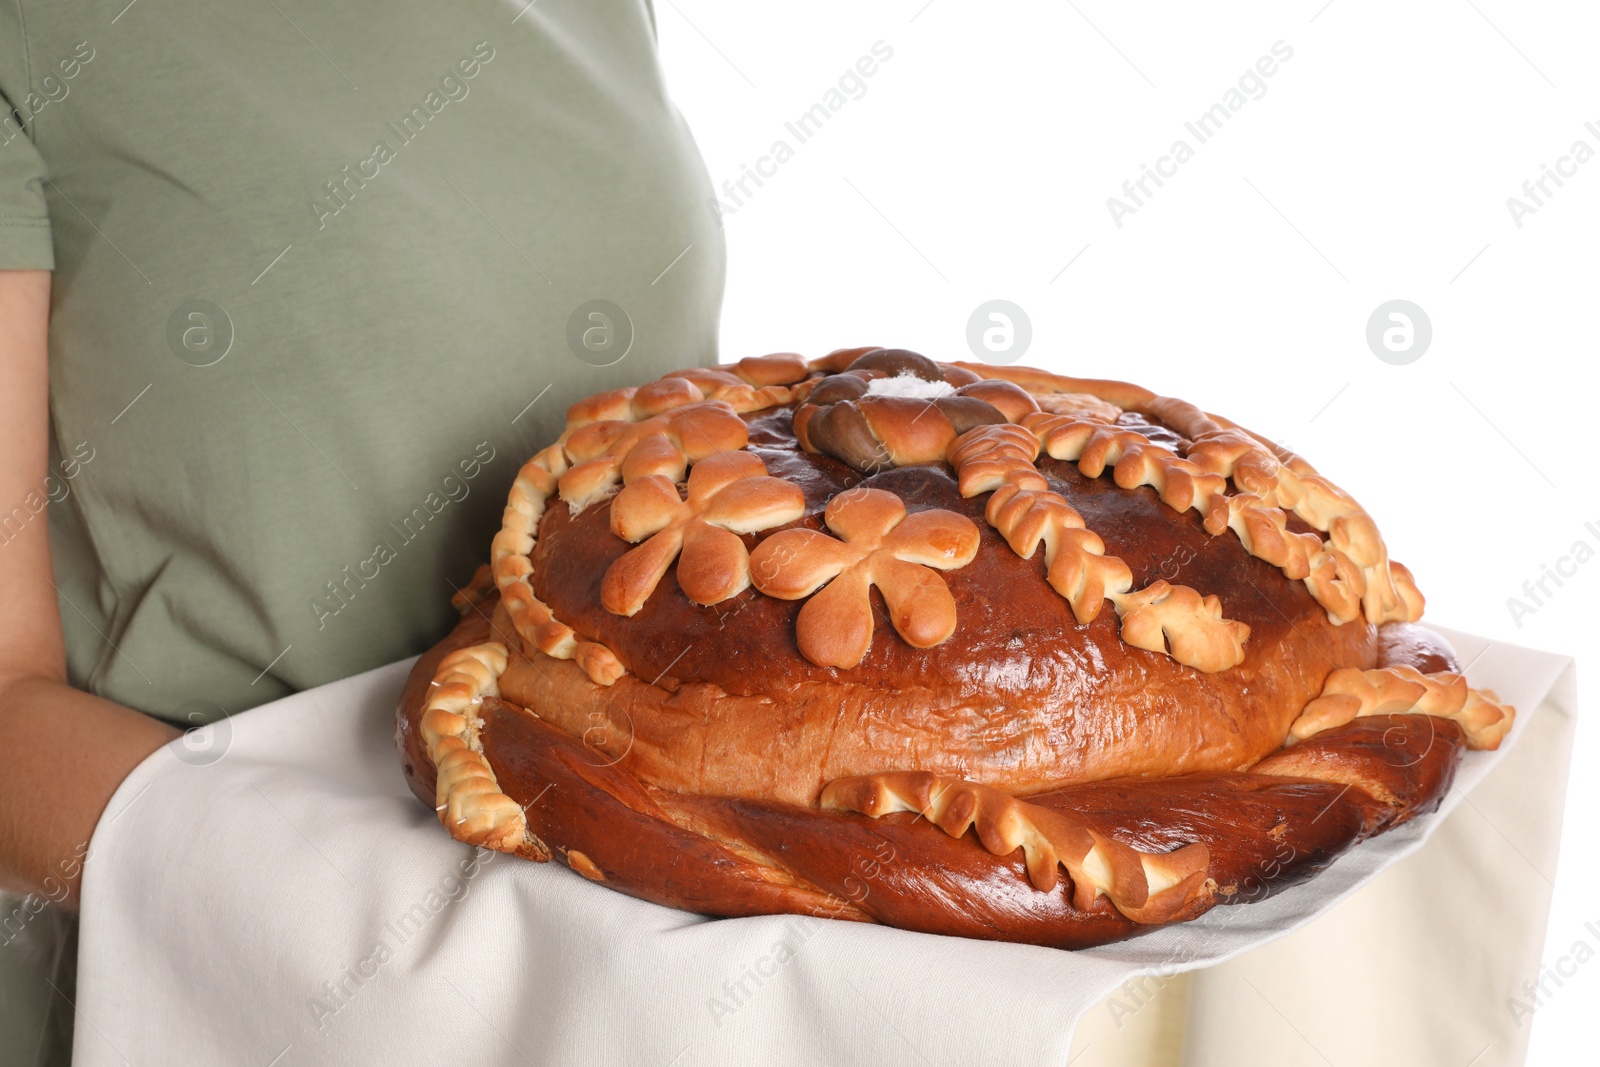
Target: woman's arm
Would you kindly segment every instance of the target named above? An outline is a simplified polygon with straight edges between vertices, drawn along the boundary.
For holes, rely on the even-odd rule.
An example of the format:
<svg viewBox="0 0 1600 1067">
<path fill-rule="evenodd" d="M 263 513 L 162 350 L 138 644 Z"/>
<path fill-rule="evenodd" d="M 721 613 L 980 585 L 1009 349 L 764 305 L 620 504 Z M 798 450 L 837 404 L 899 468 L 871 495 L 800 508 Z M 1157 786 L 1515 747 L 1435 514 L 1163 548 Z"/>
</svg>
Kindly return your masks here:
<svg viewBox="0 0 1600 1067">
<path fill-rule="evenodd" d="M 47 534 L 47 514 L 42 513 L 17 529 L 8 526 L 0 543 L 0 761 L 0 888 L 41 894 L 75 907 L 81 861 L 96 823 L 117 786 L 140 761 L 179 733 L 172 727 L 137 712 L 70 687 L 66 681 L 65 653 Z M 46 340 L 51 274 L 46 271 L 0 271 L 0 521 L 31 493 L 44 494 L 48 464 L 48 365 Z"/>
</svg>

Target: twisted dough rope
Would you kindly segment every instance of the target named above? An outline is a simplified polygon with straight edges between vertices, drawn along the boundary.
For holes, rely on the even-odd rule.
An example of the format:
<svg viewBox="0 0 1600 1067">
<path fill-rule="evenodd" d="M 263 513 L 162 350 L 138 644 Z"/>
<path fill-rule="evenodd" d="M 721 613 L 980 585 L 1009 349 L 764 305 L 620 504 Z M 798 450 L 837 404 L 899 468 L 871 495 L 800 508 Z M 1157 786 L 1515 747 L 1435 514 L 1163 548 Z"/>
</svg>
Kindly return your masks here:
<svg viewBox="0 0 1600 1067">
<path fill-rule="evenodd" d="M 421 733 L 436 769 L 436 803 L 440 821 L 458 841 L 506 852 L 533 851 L 537 858 L 548 859 L 548 852 L 540 841 L 528 833 L 524 813 L 517 803 L 499 790 L 495 776 L 482 753 L 478 733 L 481 723 L 477 712 L 485 696 L 498 696 L 498 678 L 506 669 L 508 652 L 502 643 L 490 642 L 455 650 L 441 659 L 420 719 Z"/>
<path fill-rule="evenodd" d="M 1308 703 L 1298 718 L 1291 724 L 1286 746 L 1360 717 L 1393 714 L 1419 714 L 1451 719 L 1462 726 L 1469 749 L 1495 750 L 1513 725 L 1516 709 L 1501 702 L 1493 690 L 1477 690 L 1468 686 L 1465 677 L 1453 672 L 1422 673 L 1407 665 L 1366 670 L 1345 667 L 1330 673 L 1319 696 Z"/>
<path fill-rule="evenodd" d="M 1124 560 L 1106 555 L 1103 540 L 1087 528 L 1080 514 L 1059 494 L 1052 491 L 1034 463 L 1040 450 L 1063 421 L 1100 428 L 1077 442 L 1086 447 L 1093 438 L 1102 457 L 1124 432 L 1090 421 L 1081 423 L 1063 416 L 1038 413 L 1026 416 L 1022 423 L 979 427 L 959 437 L 946 457 L 956 470 L 959 492 L 967 498 L 991 491 L 984 516 L 1021 558 L 1030 558 L 1043 541 L 1048 583 L 1069 603 L 1080 625 L 1094 620 L 1109 597 L 1122 620 L 1121 640 L 1135 647 L 1170 655 L 1177 661 L 1208 674 L 1226 670 L 1242 662 L 1249 626 L 1223 617 L 1219 599 L 1162 580 L 1131 594 L 1132 574 Z"/>
<path fill-rule="evenodd" d="M 1142 853 L 1101 834 L 1062 813 L 1018 799 L 988 786 L 924 772 L 890 772 L 834 780 L 823 789 L 820 802 L 823 809 L 855 812 L 876 818 L 895 812 L 916 812 L 957 839 L 971 827 L 988 852 L 1003 857 L 1022 847 L 1030 881 L 1040 892 L 1052 892 L 1058 881 L 1057 865 L 1067 868 L 1074 907 L 1086 912 L 1103 893 L 1118 911 L 1135 923 L 1154 924 L 1169 921 L 1195 899 L 1215 891 L 1208 877 L 1210 851 L 1200 842 L 1163 854 Z"/>
</svg>

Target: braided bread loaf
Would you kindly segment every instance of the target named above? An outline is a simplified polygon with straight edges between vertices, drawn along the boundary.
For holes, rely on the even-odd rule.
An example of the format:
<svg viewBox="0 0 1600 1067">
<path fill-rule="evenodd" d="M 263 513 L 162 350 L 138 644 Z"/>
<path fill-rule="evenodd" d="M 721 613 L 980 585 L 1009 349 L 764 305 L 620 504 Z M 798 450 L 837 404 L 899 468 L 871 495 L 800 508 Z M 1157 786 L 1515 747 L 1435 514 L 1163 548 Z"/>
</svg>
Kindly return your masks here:
<svg viewBox="0 0 1600 1067">
<path fill-rule="evenodd" d="M 410 784 L 457 839 L 542 861 L 555 856 L 586 878 L 658 903 L 719 915 L 801 912 L 943 933 L 1069 947 L 1098 944 L 1264 895 L 1312 875 L 1353 844 L 1438 805 L 1463 748 L 1495 748 L 1511 726 L 1513 710 L 1467 686 L 1448 647 L 1415 624 L 1423 600 L 1360 506 L 1298 457 L 1224 419 L 1124 383 L 1067 379 L 1027 369 L 939 363 L 907 350 L 847 349 L 810 361 L 787 353 L 685 372 L 574 404 L 565 434 L 519 472 L 488 565 L 457 599 L 461 625 L 416 664 L 397 716 L 397 742 Z"/>
</svg>

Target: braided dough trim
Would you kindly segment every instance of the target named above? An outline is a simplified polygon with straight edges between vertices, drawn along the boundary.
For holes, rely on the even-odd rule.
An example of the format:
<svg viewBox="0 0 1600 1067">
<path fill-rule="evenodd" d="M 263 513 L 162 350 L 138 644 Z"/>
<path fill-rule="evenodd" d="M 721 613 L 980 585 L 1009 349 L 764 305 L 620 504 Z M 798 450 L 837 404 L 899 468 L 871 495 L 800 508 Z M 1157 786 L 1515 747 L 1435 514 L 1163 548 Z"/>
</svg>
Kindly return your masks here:
<svg viewBox="0 0 1600 1067">
<path fill-rule="evenodd" d="M 1062 916 L 1074 902 L 1073 888 L 1036 898 L 1016 881 L 1012 865 L 1020 861 L 1031 887 L 1032 865 L 1027 854 L 1002 861 L 985 875 L 982 855 L 961 837 L 935 833 L 907 815 L 875 829 L 870 820 L 809 808 L 818 830 L 838 818 L 826 835 L 831 848 L 802 855 L 790 850 L 802 828 L 794 819 L 793 805 L 674 793 L 665 799 L 646 783 L 643 791 L 666 806 L 662 813 L 638 801 L 631 770 L 625 765 L 613 768 L 617 781 L 587 783 L 638 811 L 695 832 L 757 864 L 767 864 L 790 880 L 869 904 L 869 880 L 877 876 L 868 863 L 911 867 L 891 880 L 903 895 L 889 910 L 859 914 L 764 898 L 753 905 L 736 872 L 709 866 L 692 899 L 664 890 L 654 874 L 636 863 L 630 882 L 602 859 L 611 887 L 676 907 L 716 914 L 748 914 L 786 911 L 872 920 L 904 928 L 921 929 L 935 921 L 938 932 L 1082 948 L 1129 934 L 1132 929 L 1093 926 L 1097 922 L 1130 923 L 1113 904 Z M 1298 807 L 1299 821 L 1288 822 L 1289 836 L 1279 837 L 1284 815 L 1268 816 L 1243 844 L 1262 847 L 1241 864 L 1235 844 L 1240 825 L 1231 823 L 1204 837 L 1212 847 L 1205 874 L 1218 885 L 1206 888 L 1172 918 L 1191 918 L 1223 898 L 1244 902 L 1317 871 L 1330 857 L 1427 809 L 1448 785 L 1457 747 L 1464 747 L 1465 735 L 1441 725 L 1436 746 L 1434 730 L 1405 731 L 1392 749 L 1383 725 L 1348 723 L 1344 729 L 1365 730 L 1346 747 L 1330 749 L 1323 738 L 1280 750 L 1244 773 L 1249 776 L 1299 779 L 1333 785 L 1314 805 Z M 426 682 L 443 671 L 427 667 L 400 707 L 403 760 L 414 791 L 425 778 L 425 800 L 432 804 L 436 783 L 425 772 L 433 763 L 419 720 L 434 691 Z M 1093 812 L 1094 825 L 1112 834 L 1135 832 L 1145 819 L 1126 820 L 1127 806 L 1117 802 L 1109 811 L 1099 801 L 1031 795 L 1019 802 L 1078 820 Z M 550 779 L 529 763 L 502 774 L 497 787 L 520 803 L 532 803 Z M 481 708 L 484 752 L 527 743 L 501 733 L 490 709 L 499 703 L 486 698 Z M 1310 851 L 1272 852 L 1273 843 L 1301 845 L 1294 833 L 1336 824 L 1349 830 L 1309 839 L 1312 851 L 1326 845 L 1331 851 L 1312 862 Z M 1426 648 L 1388 642 L 1380 652 L 1381 662 L 1438 660 Z M 470 612 L 456 633 L 468 640 L 487 640 L 489 621 L 482 612 Z M 959 842 L 964 881 L 954 888 L 939 857 L 954 855 L 938 844 Z M 1141 789 L 1141 812 L 1163 811 L 1161 794 Z M 579 838 L 546 839 L 558 856 L 562 845 L 597 855 Z M 625 829 L 622 846 L 635 856 L 634 844 L 654 832 L 646 827 L 635 836 L 631 825 Z M 980 892 L 1003 876 L 1007 892 L 978 899 L 963 894 Z M 568 812 L 593 800 L 577 790 L 565 793 Z M 913 852 L 922 833 L 933 839 L 931 854 Z M 544 837 L 538 814 L 528 817 L 529 828 Z M 705 905 L 712 897 L 732 903 L 723 911 Z M 764 827 L 761 836 L 740 836 L 751 824 Z M 655 852 L 656 862 L 684 854 Z M 532 845 L 517 854 L 536 860 Z M 1085 924 L 1069 928 L 1053 925 L 1063 921 Z M 1161 783 L 1146 779 L 1134 784 L 1142 787 Z M 1395 753 L 1416 757 L 1396 763 Z M 764 885 L 773 880 L 758 873 L 756 880 Z"/>
<path fill-rule="evenodd" d="M 730 366 L 694 368 L 671 372 L 654 382 L 641 386 L 631 386 L 596 394 L 572 405 L 567 411 L 566 434 L 588 424 L 603 421 L 638 422 L 685 405 L 707 401 L 727 402 L 740 415 L 790 403 L 794 395 L 789 387 L 804 380 L 811 370 L 806 360 L 796 353 L 775 353 L 767 356 L 747 357 Z"/>
<path fill-rule="evenodd" d="M 1107 597 L 1131 589 L 1132 572 L 1120 558 L 1106 555 L 1102 538 L 1087 529 L 1083 519 L 1064 497 L 1052 490 L 1034 464 L 1040 441 L 1025 428 L 1011 423 L 975 428 L 955 441 L 947 458 L 956 471 L 959 491 L 965 499 L 991 491 L 985 511 L 986 520 L 1021 558 L 1031 558 L 1040 544 L 1044 543 L 1047 581 L 1069 604 L 1078 622 L 1084 626 L 1098 616 Z"/>
<path fill-rule="evenodd" d="M 971 827 L 987 851 L 1003 857 L 1022 847 L 1030 881 L 1042 893 L 1053 890 L 1058 880 L 1057 866 L 1065 866 L 1071 881 L 1073 906 L 1086 912 L 1103 893 L 1124 916 L 1143 925 L 1168 921 L 1197 897 L 1215 891 L 1209 876 L 1209 849 L 1198 842 L 1164 854 L 1141 853 L 1091 829 L 1066 814 L 1023 801 L 988 786 L 924 772 L 892 772 L 834 780 L 822 791 L 821 808 L 856 812 L 876 818 L 895 812 L 916 812 L 953 837 L 961 837 Z"/>
<path fill-rule="evenodd" d="M 981 378 L 1005 380 L 1017 385 L 1036 397 L 1057 394 L 1088 394 L 1125 410 L 1144 411 L 1152 402 L 1161 399 L 1154 392 L 1131 383 L 1105 379 L 1083 379 L 1060 375 L 1030 367 L 1000 366 L 955 360 L 952 365 L 969 371 Z"/>
<path fill-rule="evenodd" d="M 1515 708 L 1501 702 L 1495 691 L 1469 688 L 1463 675 L 1449 671 L 1424 674 L 1407 665 L 1366 670 L 1345 667 L 1330 673 L 1319 696 L 1310 702 L 1291 726 L 1286 746 L 1360 717 L 1403 713 L 1435 716 L 1455 721 L 1463 728 L 1469 749 L 1494 750 L 1514 724 Z"/>
<path fill-rule="evenodd" d="M 1238 431 L 1209 432 L 1183 457 L 1137 433 L 1081 418 L 1041 414 L 1026 417 L 1022 424 L 1039 435 L 1043 448 L 1055 459 L 1076 462 L 1084 476 L 1099 477 L 1109 466 L 1117 486 L 1128 489 L 1150 484 L 1174 510 L 1196 510 L 1211 536 L 1231 528 L 1249 553 L 1280 568 L 1290 580 L 1302 580 L 1336 625 L 1364 617 L 1370 622 L 1416 621 L 1424 604 L 1407 569 L 1390 562 L 1378 530 L 1367 513 L 1320 476 L 1296 474 Z M 1329 533 L 1327 543 L 1315 535 L 1290 533 L 1281 505 L 1287 504 L 1298 517 Z M 1227 495 L 1226 479 L 1237 475 L 1254 491 Z"/>
<path fill-rule="evenodd" d="M 485 696 L 498 696 L 498 678 L 506 669 L 508 654 L 503 643 L 491 642 L 454 650 L 440 661 L 420 721 L 423 737 L 436 770 L 436 808 L 441 822 L 456 840 L 504 852 L 524 852 L 531 849 L 537 858 L 549 858 L 543 843 L 527 832 L 526 820 L 520 805 L 500 791 L 494 773 L 483 755 L 478 736 L 480 722 L 477 711 Z"/>
<path fill-rule="evenodd" d="M 1079 624 L 1091 622 L 1110 598 L 1122 622 L 1121 639 L 1132 646 L 1167 655 L 1185 665 L 1209 674 L 1229 669 L 1243 661 L 1249 626 L 1223 617 L 1220 599 L 1160 580 L 1131 594 L 1132 574 L 1124 560 L 1106 555 L 1103 540 L 1085 526 L 1084 520 L 1063 496 L 1051 490 L 1034 463 L 1041 447 L 1062 443 L 1053 433 L 1070 423 L 1080 455 L 1092 439 L 1103 443 L 1102 458 L 1126 431 L 1111 431 L 1104 424 L 1045 414 L 1026 415 L 1022 423 L 979 427 L 958 438 L 948 454 L 964 498 L 991 491 L 985 517 L 1021 558 L 1030 558 L 1043 541 L 1048 583 L 1069 603 Z M 1077 427 L 1089 427 L 1089 433 L 1078 434 Z M 1142 435 L 1130 434 L 1147 445 Z"/>
<path fill-rule="evenodd" d="M 1336 625 L 1363 617 L 1370 623 L 1418 620 L 1425 604 L 1407 568 L 1388 559 L 1386 549 L 1373 521 L 1351 496 L 1319 474 L 1306 460 L 1224 418 L 1164 397 L 1149 406 L 1191 439 L 1186 459 L 1203 470 L 1232 480 L 1246 499 L 1236 506 L 1229 498 L 1230 513 L 1206 513 L 1206 530 L 1216 535 L 1225 524 L 1239 532 L 1241 525 L 1274 525 L 1283 531 L 1284 517 L 1274 509 L 1290 511 L 1312 527 L 1330 535 L 1327 544 L 1307 544 L 1310 570 L 1323 572 L 1319 581 L 1306 583 Z M 1289 545 L 1284 554 L 1289 563 L 1279 563 L 1270 553 L 1251 552 L 1283 568 L 1292 581 L 1303 578 L 1297 549 Z"/>
<path fill-rule="evenodd" d="M 1030 391 L 1046 411 L 1020 420 L 1037 433 L 1052 458 L 1077 461 L 1084 475 L 1097 478 L 1111 465 L 1115 482 L 1124 489 L 1150 484 L 1170 507 L 1199 511 L 1208 533 L 1277 527 L 1283 536 L 1245 540 L 1247 551 L 1282 568 L 1290 580 L 1302 580 L 1336 625 L 1364 617 L 1369 623 L 1418 620 L 1425 602 L 1408 569 L 1390 560 L 1375 524 L 1351 496 L 1317 473 L 1307 461 L 1224 418 L 1203 412 L 1197 406 L 1122 382 L 1068 378 L 1029 368 L 997 368 L 979 364 L 957 363 L 982 377 L 1010 381 Z M 1085 412 L 1051 413 L 1048 397 L 1086 392 L 1131 411 L 1154 415 L 1192 440 L 1185 457 Z M 1295 543 L 1275 509 L 1287 510 L 1330 537 L 1325 544 Z M 1238 503 L 1224 493 L 1226 478 L 1243 490 Z"/>
<path fill-rule="evenodd" d="M 531 554 L 535 543 L 534 533 L 548 497 L 556 491 L 558 475 L 568 469 L 564 452 L 558 443 L 540 452 L 521 467 L 513 483 L 502 519 L 502 527 L 491 543 L 490 566 L 512 624 L 524 644 L 556 659 L 575 659 L 596 684 L 610 686 L 627 671 L 613 653 L 600 643 L 578 640 L 574 631 L 556 619 L 548 606 L 536 597 L 529 580 L 532 574 Z"/>
</svg>

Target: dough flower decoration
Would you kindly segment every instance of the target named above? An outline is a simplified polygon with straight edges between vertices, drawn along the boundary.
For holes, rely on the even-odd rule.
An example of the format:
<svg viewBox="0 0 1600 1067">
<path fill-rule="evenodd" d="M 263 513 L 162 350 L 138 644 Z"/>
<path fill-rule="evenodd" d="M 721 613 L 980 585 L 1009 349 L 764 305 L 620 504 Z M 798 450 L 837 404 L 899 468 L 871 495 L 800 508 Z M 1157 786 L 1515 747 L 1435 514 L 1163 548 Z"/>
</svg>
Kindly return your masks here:
<svg viewBox="0 0 1600 1067">
<path fill-rule="evenodd" d="M 1132 646 L 1169 655 L 1178 661 L 1206 673 L 1214 673 L 1237 666 L 1245 658 L 1244 645 L 1250 633 L 1250 627 L 1241 622 L 1224 618 L 1219 598 L 1214 595 L 1203 596 L 1190 587 L 1173 585 L 1162 579 L 1158 579 L 1142 590 L 1110 595 L 1122 620 L 1121 639 Z"/>
<path fill-rule="evenodd" d="M 1019 387 L 1006 382 L 981 380 L 973 373 L 903 349 L 879 349 L 856 358 L 845 371 L 825 376 L 804 392 L 794 416 L 794 430 L 803 450 L 831 455 L 866 475 L 897 467 L 941 462 L 953 439 L 975 426 L 1003 424 L 1038 410 L 1037 402 Z"/>
<path fill-rule="evenodd" d="M 729 404 L 719 401 L 706 401 L 680 406 L 637 422 L 615 419 L 593 422 L 574 430 L 564 441 L 565 459 L 572 465 L 559 475 L 559 494 L 577 512 L 610 493 L 620 478 L 625 485 L 647 476 L 663 475 L 673 482 L 681 481 L 689 465 L 715 453 L 745 448 L 748 440 L 748 427 Z"/>
<path fill-rule="evenodd" d="M 739 535 L 768 529 L 799 519 L 805 512 L 804 494 L 796 484 L 769 476 L 762 460 L 750 452 L 732 451 L 713 454 L 694 465 L 687 480 L 687 499 L 681 499 L 676 483 L 663 474 L 639 478 L 620 491 L 611 503 L 610 522 L 613 534 L 637 545 L 611 564 L 601 582 L 601 603 L 612 614 L 631 616 L 638 612 L 676 559 L 678 584 L 690 600 L 703 606 L 718 603 L 738 594 L 750 585 L 749 555 Z"/>
<path fill-rule="evenodd" d="M 874 629 L 870 589 L 875 585 L 884 597 L 897 633 L 915 648 L 929 648 L 946 641 L 954 631 L 957 619 L 954 600 L 944 580 L 933 571 L 957 569 L 974 560 L 979 544 L 978 528 L 968 518 L 946 510 L 925 510 L 909 516 L 900 497 L 878 489 L 856 488 L 836 495 L 825 508 L 824 522 L 837 538 L 812 529 L 785 529 L 765 539 L 750 556 L 751 581 L 765 595 L 792 600 L 810 597 L 797 619 L 797 641 L 802 655 L 819 666 L 850 668 L 858 664 L 870 648 Z"/>
</svg>

